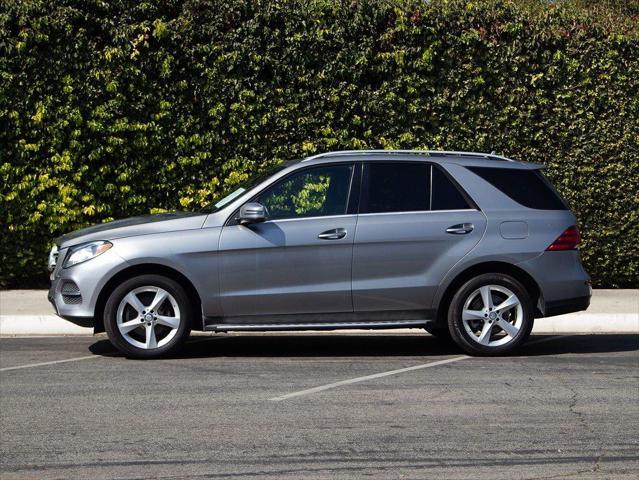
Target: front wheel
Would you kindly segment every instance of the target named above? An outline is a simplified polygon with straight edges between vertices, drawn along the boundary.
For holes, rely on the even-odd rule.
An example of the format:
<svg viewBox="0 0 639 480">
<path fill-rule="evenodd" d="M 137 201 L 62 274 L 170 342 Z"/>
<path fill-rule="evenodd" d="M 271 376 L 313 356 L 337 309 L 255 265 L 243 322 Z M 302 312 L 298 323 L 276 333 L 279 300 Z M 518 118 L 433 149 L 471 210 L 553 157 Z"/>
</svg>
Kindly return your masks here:
<svg viewBox="0 0 639 480">
<path fill-rule="evenodd" d="M 532 301 L 525 288 L 515 279 L 505 274 L 483 274 L 468 281 L 458 290 L 452 299 L 448 317 L 449 330 L 453 339 L 463 350 L 472 355 L 501 355 L 510 353 L 520 346 L 528 337 L 533 326 L 534 318 Z"/>
<path fill-rule="evenodd" d="M 155 358 L 177 352 L 190 333 L 190 323 L 192 316 L 192 308 L 187 294 L 178 283 L 166 277 L 158 275 L 142 275 L 125 281 L 112 292 L 105 306 L 105 329 L 111 342 L 127 356 L 139 358 Z"/>
</svg>

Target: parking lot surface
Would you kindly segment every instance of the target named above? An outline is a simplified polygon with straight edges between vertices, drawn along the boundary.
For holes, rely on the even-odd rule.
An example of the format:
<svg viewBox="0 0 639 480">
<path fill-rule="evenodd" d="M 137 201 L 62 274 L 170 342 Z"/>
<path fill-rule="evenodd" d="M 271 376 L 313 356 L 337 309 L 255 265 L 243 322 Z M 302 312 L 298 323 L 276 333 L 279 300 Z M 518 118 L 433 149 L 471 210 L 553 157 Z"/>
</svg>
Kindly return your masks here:
<svg viewBox="0 0 639 480">
<path fill-rule="evenodd" d="M 592 335 L 534 336 L 517 356 L 498 358 L 469 358 L 454 347 L 426 334 L 330 334 L 219 335 L 193 338 L 179 358 L 150 361 L 129 360 L 116 353 L 104 337 L 0 338 L 0 479 L 35 478 L 311 478 L 318 479 L 355 478 L 445 479 L 638 478 L 639 458 L 639 335 Z"/>
</svg>

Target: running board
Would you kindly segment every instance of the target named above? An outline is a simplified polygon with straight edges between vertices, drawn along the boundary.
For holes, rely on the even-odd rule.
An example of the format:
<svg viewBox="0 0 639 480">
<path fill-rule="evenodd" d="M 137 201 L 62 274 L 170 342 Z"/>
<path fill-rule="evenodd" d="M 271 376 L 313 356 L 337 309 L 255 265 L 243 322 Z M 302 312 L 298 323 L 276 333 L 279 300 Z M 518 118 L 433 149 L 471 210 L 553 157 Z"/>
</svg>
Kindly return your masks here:
<svg viewBox="0 0 639 480">
<path fill-rule="evenodd" d="M 205 326 L 206 331 L 224 332 L 233 331 L 293 331 L 316 330 L 364 329 L 387 329 L 410 328 L 423 328 L 431 321 L 421 319 L 419 320 L 376 321 L 364 322 L 340 322 L 304 323 L 240 324 L 210 324 Z"/>
</svg>

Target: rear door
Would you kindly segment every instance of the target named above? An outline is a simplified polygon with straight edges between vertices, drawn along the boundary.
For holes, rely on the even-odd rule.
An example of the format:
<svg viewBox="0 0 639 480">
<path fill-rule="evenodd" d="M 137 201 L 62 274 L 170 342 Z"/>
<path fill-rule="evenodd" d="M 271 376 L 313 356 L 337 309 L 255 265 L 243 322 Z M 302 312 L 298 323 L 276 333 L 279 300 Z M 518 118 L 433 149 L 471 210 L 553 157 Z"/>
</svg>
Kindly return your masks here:
<svg viewBox="0 0 639 480">
<path fill-rule="evenodd" d="M 359 211 L 353 250 L 353 272 L 352 276 L 353 304 L 355 312 L 378 311 L 403 311 L 408 318 L 429 318 L 433 297 L 447 271 L 479 242 L 486 227 L 485 216 L 441 167 L 424 162 L 372 161 L 364 164 Z"/>
</svg>

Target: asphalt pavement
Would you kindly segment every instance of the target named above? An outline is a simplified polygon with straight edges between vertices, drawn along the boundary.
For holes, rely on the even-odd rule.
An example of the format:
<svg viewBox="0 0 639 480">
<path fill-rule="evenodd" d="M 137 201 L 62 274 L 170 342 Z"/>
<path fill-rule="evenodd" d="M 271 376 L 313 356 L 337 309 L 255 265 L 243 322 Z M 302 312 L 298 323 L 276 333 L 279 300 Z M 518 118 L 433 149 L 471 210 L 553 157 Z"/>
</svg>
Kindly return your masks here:
<svg viewBox="0 0 639 480">
<path fill-rule="evenodd" d="M 521 479 L 566 478 L 637 479 L 639 466 L 639 334 L 534 336 L 516 357 L 471 359 L 452 346 L 426 334 L 308 334 L 203 335 L 192 339 L 180 357 L 150 361 L 129 360 L 116 353 L 104 337 L 0 338 L 0 476 L 1 480 L 35 478 L 132 478 L 195 478 L 338 479 L 342 478 L 455 479 Z"/>
</svg>

